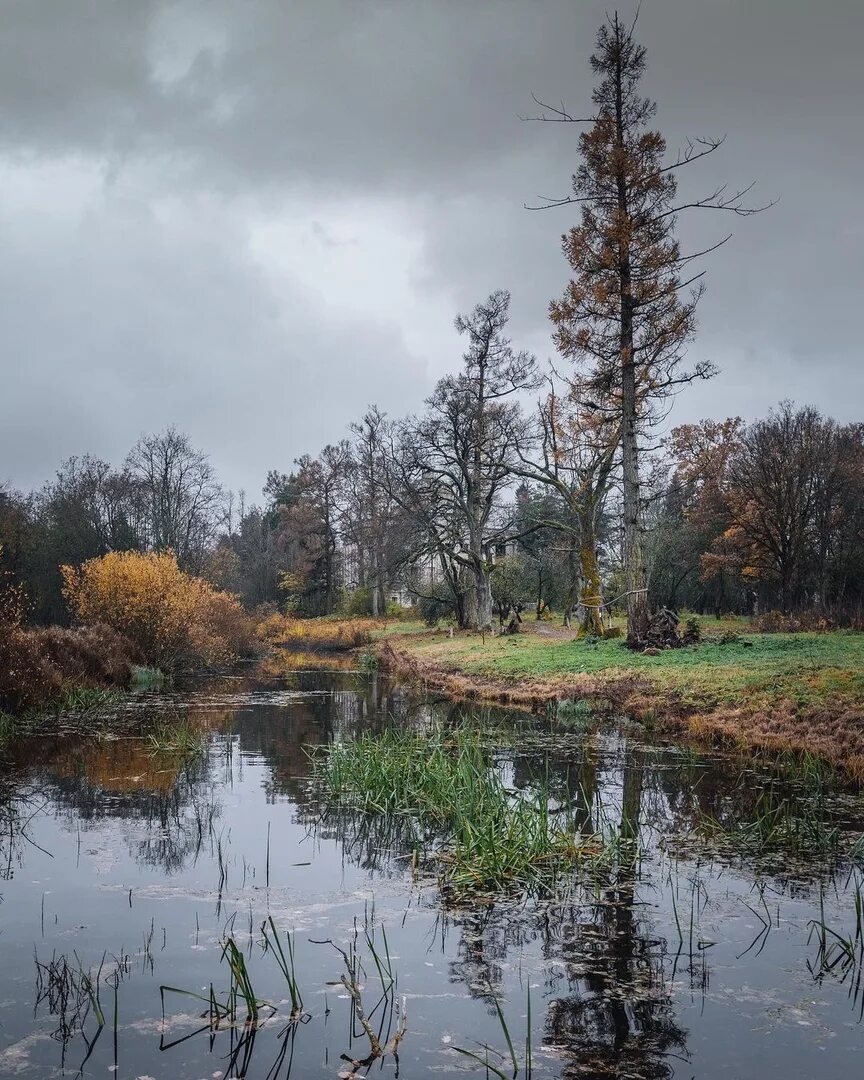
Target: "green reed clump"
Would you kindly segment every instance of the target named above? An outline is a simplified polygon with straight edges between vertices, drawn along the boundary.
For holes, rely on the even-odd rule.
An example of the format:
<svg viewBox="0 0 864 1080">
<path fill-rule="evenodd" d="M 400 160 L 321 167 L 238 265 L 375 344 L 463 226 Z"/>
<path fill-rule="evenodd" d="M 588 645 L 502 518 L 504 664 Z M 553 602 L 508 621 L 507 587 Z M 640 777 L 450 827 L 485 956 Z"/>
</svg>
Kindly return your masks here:
<svg viewBox="0 0 864 1080">
<path fill-rule="evenodd" d="M 772 788 L 761 792 L 748 818 L 722 823 L 715 818 L 705 817 L 703 825 L 712 839 L 719 839 L 736 849 L 751 853 L 788 852 L 800 855 L 820 855 L 824 857 L 835 855 L 840 851 L 841 831 L 829 821 L 824 799 L 800 800 L 776 794 Z"/>
<path fill-rule="evenodd" d="M 132 670 L 132 688 L 135 690 L 147 690 L 161 688 L 166 683 L 166 677 L 164 672 L 158 668 L 146 666 L 133 665 Z"/>
<path fill-rule="evenodd" d="M 379 815 L 404 821 L 407 835 L 432 839 L 441 871 L 442 884 L 451 895 L 499 891 L 513 885 L 530 887 L 552 884 L 563 867 L 594 857 L 602 843 L 596 835 L 586 838 L 578 835 L 567 811 L 552 811 L 552 795 L 545 781 L 540 781 L 524 794 L 508 790 L 477 733 L 462 729 L 419 734 L 403 730 L 388 730 L 379 735 L 365 734 L 355 741 L 339 743 L 314 756 L 317 778 L 333 804 L 367 815 Z"/>
<path fill-rule="evenodd" d="M 358 655 L 357 662 L 360 671 L 367 673 L 372 673 L 378 671 L 380 664 L 379 659 L 377 655 L 374 651 L 368 650 Z"/>
<path fill-rule="evenodd" d="M 272 916 L 268 916 L 262 925 L 261 930 L 265 950 L 272 951 L 288 986 L 292 1007 L 291 1014 L 292 1018 L 298 1018 L 303 1016 L 303 1000 L 296 974 L 294 936 L 291 932 L 286 935 L 287 956 Z"/>
<path fill-rule="evenodd" d="M 116 705 L 123 701 L 124 697 L 123 693 L 117 690 L 85 686 L 72 686 L 64 689 L 55 704 L 55 712 L 90 712 L 105 707 Z"/>
<path fill-rule="evenodd" d="M 195 728 L 186 717 L 179 716 L 171 719 L 160 719 L 148 733 L 148 739 L 153 753 L 163 753 L 186 757 L 193 757 L 203 753 L 206 745 L 201 731 Z"/>
<path fill-rule="evenodd" d="M 160 988 L 163 1021 L 165 1017 L 165 993 L 180 995 L 207 1004 L 208 1010 L 202 1014 L 212 1029 L 218 1028 L 221 1023 L 235 1024 L 242 1014 L 240 1009 L 245 1008 L 245 1020 L 247 1024 L 257 1024 L 261 1009 L 267 1009 L 272 1016 L 277 1008 L 269 1002 L 259 999 L 255 993 L 244 955 L 233 937 L 229 936 L 223 941 L 221 957 L 227 964 L 230 974 L 228 991 L 224 998 L 218 996 L 212 982 L 206 995 L 185 989 L 163 984 Z"/>
<path fill-rule="evenodd" d="M 556 721 L 563 726 L 580 726 L 589 724 L 595 717 L 595 709 L 587 699 L 561 699 L 551 703 L 550 718 Z"/>
</svg>

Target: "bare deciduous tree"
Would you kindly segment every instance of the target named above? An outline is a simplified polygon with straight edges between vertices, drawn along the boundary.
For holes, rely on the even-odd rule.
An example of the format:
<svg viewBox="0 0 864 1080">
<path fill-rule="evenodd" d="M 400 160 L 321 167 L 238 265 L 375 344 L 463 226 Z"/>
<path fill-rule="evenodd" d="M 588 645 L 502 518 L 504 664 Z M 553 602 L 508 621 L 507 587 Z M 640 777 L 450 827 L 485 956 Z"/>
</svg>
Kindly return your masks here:
<svg viewBox="0 0 864 1080">
<path fill-rule="evenodd" d="M 431 554 L 438 558 L 455 594 L 462 597 L 464 624 L 482 629 L 492 626 L 489 546 L 494 540 L 494 516 L 501 491 L 512 482 L 523 420 L 517 396 L 520 391 L 536 386 L 536 360 L 530 353 L 515 350 L 504 332 L 509 318 L 510 293 L 498 290 L 466 316 L 456 317 L 456 329 L 468 339 L 461 372 L 440 380 L 423 416 L 403 422 L 392 445 L 391 490 L 404 509 L 423 525 Z M 468 574 L 466 588 L 459 568 Z"/>
<path fill-rule="evenodd" d="M 222 517 L 224 492 L 218 481 L 207 454 L 194 448 L 188 436 L 170 426 L 162 433 L 142 436 L 127 456 L 126 468 L 136 484 L 148 546 L 156 550 L 172 550 L 183 568 L 199 569 Z"/>
<path fill-rule="evenodd" d="M 346 477 L 342 532 L 351 542 L 357 554 L 359 583 L 369 589 L 371 614 L 376 617 L 386 612 L 388 587 L 404 562 L 403 527 L 397 507 L 390 494 L 386 478 L 387 465 L 385 458 L 389 427 L 386 416 L 374 405 L 366 413 L 360 422 L 350 425 L 354 438 Z"/>
<path fill-rule="evenodd" d="M 813 408 L 795 409 L 790 402 L 783 402 L 777 411 L 748 427 L 730 462 L 727 498 L 733 525 L 746 551 L 744 562 L 754 580 L 773 580 L 777 582 L 780 608 L 785 612 L 805 600 L 801 594 L 808 564 L 818 568 L 823 547 L 831 541 L 823 525 L 834 509 L 832 491 L 838 479 L 836 448 L 838 433 L 833 421 L 827 421 Z"/>
<path fill-rule="evenodd" d="M 538 405 L 536 426 L 528 443 L 520 448 L 521 463 L 514 468 L 520 475 L 545 485 L 555 492 L 566 512 L 551 520 L 538 521 L 538 525 L 556 528 L 561 533 L 567 556 L 569 582 L 564 611 L 564 625 L 570 627 L 574 607 L 579 603 L 582 629 L 591 634 L 601 634 L 603 595 L 598 556 L 598 524 L 613 478 L 615 457 L 618 449 L 620 429 L 612 417 L 600 415 L 585 405 L 579 385 L 571 381 L 560 389 L 550 380 L 550 390 Z"/>
</svg>

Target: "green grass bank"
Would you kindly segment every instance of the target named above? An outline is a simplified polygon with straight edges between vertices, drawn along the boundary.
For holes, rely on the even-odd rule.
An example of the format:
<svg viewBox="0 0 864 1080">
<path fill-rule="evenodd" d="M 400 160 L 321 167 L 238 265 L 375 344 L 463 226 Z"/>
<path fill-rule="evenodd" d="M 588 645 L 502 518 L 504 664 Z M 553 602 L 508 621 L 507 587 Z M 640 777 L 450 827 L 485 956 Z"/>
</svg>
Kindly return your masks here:
<svg viewBox="0 0 864 1080">
<path fill-rule="evenodd" d="M 654 655 L 628 652 L 618 640 L 587 640 L 548 624 L 526 624 L 525 633 L 492 637 L 400 626 L 398 634 L 381 631 L 376 646 L 382 665 L 394 673 L 457 697 L 539 710 L 555 699 L 589 700 L 596 708 L 615 709 L 664 731 L 735 745 L 779 751 L 806 751 L 828 758 L 855 776 L 864 777 L 864 632 L 840 631 L 800 633 L 750 633 L 744 620 L 721 622 L 703 620 L 703 643 Z"/>
</svg>

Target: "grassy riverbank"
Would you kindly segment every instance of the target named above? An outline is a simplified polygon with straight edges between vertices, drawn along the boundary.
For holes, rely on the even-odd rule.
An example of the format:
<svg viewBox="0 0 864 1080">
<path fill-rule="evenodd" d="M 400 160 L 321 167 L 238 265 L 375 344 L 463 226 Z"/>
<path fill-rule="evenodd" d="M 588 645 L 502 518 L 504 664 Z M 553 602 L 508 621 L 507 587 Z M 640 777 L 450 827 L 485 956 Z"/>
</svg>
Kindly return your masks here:
<svg viewBox="0 0 864 1080">
<path fill-rule="evenodd" d="M 528 626 L 526 634 L 492 637 L 444 632 L 382 632 L 377 648 L 383 665 L 391 670 L 454 696 L 541 710 L 552 700 L 586 699 L 599 708 L 610 707 L 633 716 L 661 730 L 774 751 L 809 751 L 833 760 L 857 776 L 864 776 L 864 634 L 844 631 L 789 634 L 749 633 L 745 625 L 716 624 L 708 628 L 701 646 L 663 652 L 656 656 L 627 652 L 618 640 L 586 641 L 545 624 Z"/>
</svg>

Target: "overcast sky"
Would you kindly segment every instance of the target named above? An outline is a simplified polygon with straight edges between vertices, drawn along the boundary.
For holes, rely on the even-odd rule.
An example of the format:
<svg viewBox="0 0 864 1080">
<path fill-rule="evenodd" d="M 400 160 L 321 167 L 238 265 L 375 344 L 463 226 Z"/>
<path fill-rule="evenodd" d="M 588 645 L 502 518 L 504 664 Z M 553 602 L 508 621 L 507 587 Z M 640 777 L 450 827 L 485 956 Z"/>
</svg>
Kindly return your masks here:
<svg viewBox="0 0 864 1080">
<path fill-rule="evenodd" d="M 0 479 L 27 488 L 49 479 L 62 457 L 89 452 L 119 463 L 139 434 L 177 424 L 210 454 L 224 482 L 258 500 L 266 472 L 340 438 L 370 402 L 395 415 L 418 408 L 440 374 L 457 365 L 461 347 L 451 320 L 498 286 L 512 290 L 513 338 L 543 359 L 552 355 L 546 306 L 567 281 L 559 235 L 575 220 L 571 208 L 532 213 L 522 207 L 538 194 L 564 195 L 576 163 L 577 129 L 521 121 L 534 110 L 531 93 L 580 111 L 591 99 L 590 51 L 607 5 L 588 0 L 0 0 Z M 683 246 L 735 232 L 734 239 L 711 258 L 693 357 L 711 357 L 723 373 L 678 399 L 672 420 L 759 414 L 783 397 L 812 403 L 843 420 L 864 418 L 861 343 L 864 139 L 864 1 L 854 0 L 643 0 L 638 28 L 649 58 L 644 90 L 658 102 L 657 123 L 673 148 L 687 135 L 728 135 L 724 149 L 688 171 L 687 192 L 757 181 L 756 198 L 781 200 L 770 212 L 745 220 L 706 215 L 680 223 Z"/>
</svg>

